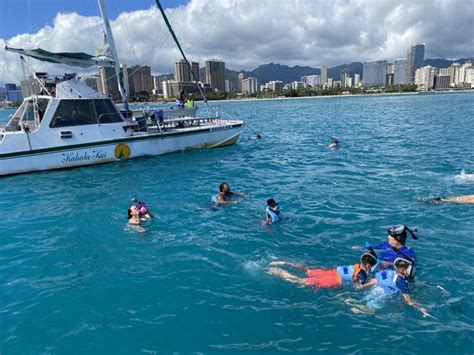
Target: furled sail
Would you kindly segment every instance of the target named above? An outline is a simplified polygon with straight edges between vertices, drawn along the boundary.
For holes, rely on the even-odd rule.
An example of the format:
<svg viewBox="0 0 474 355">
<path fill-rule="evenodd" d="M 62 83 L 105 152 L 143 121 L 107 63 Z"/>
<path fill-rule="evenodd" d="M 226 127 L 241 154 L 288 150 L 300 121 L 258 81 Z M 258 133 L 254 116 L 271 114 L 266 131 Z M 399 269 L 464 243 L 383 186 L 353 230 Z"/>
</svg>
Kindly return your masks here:
<svg viewBox="0 0 474 355">
<path fill-rule="evenodd" d="M 13 48 L 5 46 L 5 50 L 18 53 L 22 55 L 28 56 L 36 59 L 42 61 L 61 64 L 65 64 L 70 66 L 87 68 L 94 65 L 107 67 L 114 66 L 114 60 L 106 55 L 93 56 L 86 53 L 78 52 L 73 53 L 69 52 L 59 53 L 55 53 L 44 50 L 40 48 L 30 50 Z"/>
</svg>

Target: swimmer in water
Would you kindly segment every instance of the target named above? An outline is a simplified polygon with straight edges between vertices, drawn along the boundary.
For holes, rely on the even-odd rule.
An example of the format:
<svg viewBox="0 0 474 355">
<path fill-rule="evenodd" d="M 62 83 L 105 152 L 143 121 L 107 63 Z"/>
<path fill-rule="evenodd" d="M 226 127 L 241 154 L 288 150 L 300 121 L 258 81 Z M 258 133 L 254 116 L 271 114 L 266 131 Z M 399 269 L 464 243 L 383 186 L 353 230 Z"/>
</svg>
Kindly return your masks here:
<svg viewBox="0 0 474 355">
<path fill-rule="evenodd" d="M 138 201 L 137 199 L 133 198 L 132 197 L 131 201 L 136 204 L 136 207 L 139 213 L 140 218 L 150 219 L 154 217 L 146 203 Z"/>
<path fill-rule="evenodd" d="M 281 221 L 280 210 L 280 208 L 276 202 L 273 198 L 267 200 L 267 204 L 266 211 L 267 220 L 263 223 L 268 225 L 277 223 Z"/>
<path fill-rule="evenodd" d="M 412 260 L 413 263 L 416 263 L 416 254 L 410 247 L 406 245 L 407 233 L 408 231 L 413 239 L 418 239 L 413 230 L 402 224 L 391 227 L 386 231 L 388 232 L 387 241 L 379 244 L 371 245 L 367 243 L 363 246 L 355 246 L 351 248 L 354 250 L 361 250 L 365 248 L 373 248 L 379 254 L 378 259 L 380 262 L 378 266 L 379 269 L 388 268 L 392 268 L 396 258 L 403 257 Z"/>
<path fill-rule="evenodd" d="M 465 195 L 461 196 L 451 197 L 446 198 L 442 198 L 438 197 L 438 198 L 431 199 L 431 201 L 436 202 L 445 203 L 449 203 L 468 204 L 474 204 L 474 195 Z"/>
<path fill-rule="evenodd" d="M 359 264 L 344 266 L 340 266 L 334 269 L 325 269 L 309 268 L 304 265 L 296 263 L 281 261 L 275 261 L 270 263 L 271 266 L 285 266 L 294 268 L 305 273 L 307 277 L 300 277 L 280 268 L 272 267 L 268 269 L 268 274 L 278 276 L 287 281 L 298 284 L 300 287 L 307 286 L 313 286 L 317 289 L 322 288 L 337 288 L 343 286 L 352 285 L 357 288 L 359 288 L 366 283 L 367 277 L 377 263 L 376 258 L 373 254 L 365 253 L 361 256 Z"/>
<path fill-rule="evenodd" d="M 339 142 L 337 138 L 334 138 L 332 142 L 329 146 L 329 148 L 333 149 L 337 148 L 340 142 Z"/>
<path fill-rule="evenodd" d="M 224 182 L 220 184 L 219 189 L 219 193 L 214 196 L 213 196 L 212 200 L 218 204 L 220 205 L 227 204 L 236 204 L 240 202 L 242 201 L 240 200 L 232 200 L 231 198 L 235 196 L 238 196 L 244 198 L 249 198 L 252 196 L 239 192 L 232 192 L 228 183 Z"/>
<path fill-rule="evenodd" d="M 135 225 L 139 225 L 141 221 L 140 216 L 138 209 L 135 205 L 132 205 L 128 210 L 128 219 L 129 223 Z"/>
<path fill-rule="evenodd" d="M 424 307 L 411 297 L 409 287 L 409 283 L 408 281 L 413 273 L 412 269 L 414 266 L 411 261 L 403 258 L 396 258 L 394 264 L 394 270 L 385 270 L 375 273 L 375 277 L 358 288 L 362 289 L 374 286 L 373 291 L 379 291 L 373 293 L 382 296 L 380 297 L 397 294 L 402 294 L 405 303 L 419 310 L 423 315 L 423 317 L 430 317 L 434 318 Z"/>
</svg>

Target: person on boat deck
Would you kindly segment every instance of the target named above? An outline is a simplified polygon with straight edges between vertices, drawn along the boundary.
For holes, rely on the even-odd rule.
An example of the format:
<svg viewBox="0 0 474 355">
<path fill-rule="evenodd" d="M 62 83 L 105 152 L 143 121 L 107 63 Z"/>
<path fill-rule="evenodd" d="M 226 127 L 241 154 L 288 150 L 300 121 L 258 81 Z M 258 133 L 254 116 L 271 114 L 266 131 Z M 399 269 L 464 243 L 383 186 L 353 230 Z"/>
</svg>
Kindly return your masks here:
<svg viewBox="0 0 474 355">
<path fill-rule="evenodd" d="M 271 198 L 267 200 L 266 214 L 267 218 L 267 219 L 264 223 L 268 225 L 277 223 L 281 221 L 280 210 L 280 208 L 276 202 L 273 198 Z"/>
<path fill-rule="evenodd" d="M 193 109 L 195 106 L 193 98 L 193 96 L 190 92 L 190 94 L 188 94 L 185 104 L 185 108 L 188 109 Z"/>
<path fill-rule="evenodd" d="M 176 99 L 176 103 L 175 103 L 177 108 L 184 108 L 184 91 L 182 91 L 177 95 Z"/>
<path fill-rule="evenodd" d="M 419 310 L 423 315 L 423 317 L 434 317 L 428 313 L 426 309 L 411 297 L 409 287 L 409 279 L 411 278 L 413 263 L 409 260 L 402 258 L 396 258 L 393 264 L 393 269 L 379 271 L 375 273 L 375 277 L 358 288 L 362 289 L 374 286 L 372 290 L 371 290 L 376 297 L 393 295 L 401 293 L 405 302 L 409 305 Z"/>
<path fill-rule="evenodd" d="M 418 239 L 412 230 L 405 225 L 397 225 L 388 229 L 387 241 L 379 244 L 373 245 L 366 243 L 364 247 L 356 246 L 351 249 L 356 250 L 360 250 L 366 247 L 370 247 L 378 252 L 378 258 L 380 261 L 379 269 L 394 267 L 393 266 L 393 262 L 398 258 L 403 257 L 411 260 L 415 265 L 416 261 L 416 256 L 414 251 L 406 245 L 407 232 L 409 232 L 413 239 Z"/>
<path fill-rule="evenodd" d="M 245 194 L 240 192 L 235 192 L 231 191 L 231 189 L 228 183 L 224 182 L 220 184 L 219 189 L 219 193 L 217 194 L 213 197 L 213 201 L 219 204 L 219 205 L 226 204 L 235 204 L 241 202 L 241 200 L 231 200 L 232 197 L 237 196 L 244 198 L 250 198 L 250 195 Z"/>
<path fill-rule="evenodd" d="M 359 263 L 353 265 L 339 266 L 334 269 L 326 269 L 310 268 L 304 265 L 296 263 L 281 261 L 274 261 L 269 264 L 272 266 L 285 266 L 294 268 L 305 273 L 307 277 L 299 277 L 283 269 L 274 267 L 269 268 L 268 274 L 280 277 L 289 282 L 295 283 L 301 286 L 315 286 L 316 289 L 323 288 L 338 288 L 342 286 L 352 285 L 357 288 L 359 288 L 366 283 L 367 277 L 377 262 L 375 256 L 369 253 L 364 253 L 361 257 Z"/>
<path fill-rule="evenodd" d="M 434 202 L 451 203 L 468 204 L 474 204 L 474 195 L 464 195 L 462 196 L 450 197 L 446 198 L 442 198 L 438 197 L 433 199 Z M 469 174 L 472 175 L 474 174 Z"/>
<path fill-rule="evenodd" d="M 329 146 L 329 148 L 332 148 L 333 149 L 338 147 L 339 143 L 338 139 L 336 138 L 334 138 L 332 142 Z"/>
</svg>

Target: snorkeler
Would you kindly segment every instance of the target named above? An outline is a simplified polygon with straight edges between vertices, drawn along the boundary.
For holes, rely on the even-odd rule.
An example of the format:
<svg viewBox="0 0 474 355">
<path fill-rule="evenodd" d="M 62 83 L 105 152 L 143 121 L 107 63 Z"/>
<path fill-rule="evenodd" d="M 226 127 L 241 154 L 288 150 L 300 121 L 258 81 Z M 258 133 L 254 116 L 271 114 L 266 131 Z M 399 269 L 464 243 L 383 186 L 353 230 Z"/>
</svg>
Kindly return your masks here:
<svg viewBox="0 0 474 355">
<path fill-rule="evenodd" d="M 138 201 L 137 199 L 133 198 L 132 197 L 131 201 L 136 204 L 136 207 L 139 213 L 140 218 L 143 218 L 150 219 L 154 217 L 146 203 Z"/>
<path fill-rule="evenodd" d="M 416 263 L 416 256 L 414 251 L 406 245 L 407 232 L 409 232 L 413 239 L 418 239 L 413 230 L 404 225 L 397 225 L 388 229 L 387 241 L 376 245 L 370 245 L 369 243 L 365 243 L 364 247 L 358 246 L 352 247 L 353 250 L 361 250 L 365 248 L 372 248 L 377 251 L 379 255 L 380 267 L 381 269 L 393 266 L 393 262 L 399 257 L 403 257 L 410 260 L 414 263 Z"/>
<path fill-rule="evenodd" d="M 220 184 L 219 189 L 219 193 L 213 196 L 212 198 L 213 202 L 214 202 L 220 205 L 227 204 L 236 204 L 242 201 L 240 200 L 231 200 L 232 197 L 237 196 L 244 198 L 250 198 L 250 195 L 238 192 L 232 192 L 228 183 L 224 182 Z"/>
<path fill-rule="evenodd" d="M 266 214 L 267 218 L 267 219 L 264 223 L 268 225 L 277 223 L 281 221 L 280 210 L 280 208 L 276 202 L 273 198 L 271 198 L 267 200 Z"/>
<path fill-rule="evenodd" d="M 424 307 L 411 297 L 410 293 L 408 280 L 412 278 L 414 265 L 413 265 L 412 261 L 402 258 L 396 258 L 394 262 L 394 270 L 385 270 L 375 273 L 375 277 L 366 283 L 360 286 L 361 289 L 375 286 L 372 290 L 376 297 L 383 296 L 392 295 L 400 293 L 402 294 L 405 302 L 409 305 L 419 310 L 423 315 L 423 317 L 432 317 Z"/>
<path fill-rule="evenodd" d="M 446 203 L 450 203 L 469 204 L 474 204 L 474 195 L 465 195 L 461 196 L 444 198 L 442 198 L 438 197 L 430 200 L 434 202 Z"/>
<path fill-rule="evenodd" d="M 328 147 L 332 149 L 333 149 L 337 148 L 339 144 L 339 140 L 336 138 L 334 138 L 332 142 Z"/>
<path fill-rule="evenodd" d="M 354 285 L 357 289 L 366 282 L 368 273 L 370 273 L 376 264 L 376 257 L 370 253 L 365 253 L 361 256 L 359 264 L 344 266 L 339 266 L 335 269 L 325 269 L 309 268 L 301 264 L 282 261 L 275 261 L 270 263 L 271 266 L 288 266 L 302 271 L 306 274 L 306 278 L 300 277 L 280 268 L 270 267 L 267 274 L 278 276 L 287 281 L 303 286 L 315 286 L 317 289 L 322 288 L 336 288 L 348 285 Z"/>
</svg>

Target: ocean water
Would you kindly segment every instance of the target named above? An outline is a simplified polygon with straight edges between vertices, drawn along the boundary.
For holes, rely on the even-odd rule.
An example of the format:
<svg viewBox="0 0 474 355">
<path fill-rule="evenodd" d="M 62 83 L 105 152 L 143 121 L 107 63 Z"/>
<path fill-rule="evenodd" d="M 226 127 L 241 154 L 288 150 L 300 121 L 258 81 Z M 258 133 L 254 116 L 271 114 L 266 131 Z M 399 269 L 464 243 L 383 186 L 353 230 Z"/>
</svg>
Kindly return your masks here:
<svg viewBox="0 0 474 355">
<path fill-rule="evenodd" d="M 4 216 L 0 221 L 0 354 L 141 353 L 186 352 L 221 353 L 327 352 L 333 353 L 472 353 L 474 337 L 474 239 L 474 205 L 440 204 L 423 202 L 430 197 L 474 194 L 474 183 L 461 173 L 474 173 L 474 97 L 471 93 L 374 97 L 356 97 L 215 103 L 222 111 L 248 122 L 240 143 L 226 148 L 182 153 L 90 167 L 13 176 L 0 179 L 0 210 Z M 355 263 L 361 255 L 350 246 L 386 241 L 386 228 L 399 222 L 418 228 L 419 240 L 407 242 L 416 252 L 421 264 L 412 294 L 437 319 L 423 318 L 417 310 L 404 304 L 400 296 L 387 301 L 375 312 L 365 312 L 367 291 L 300 288 L 266 273 L 271 260 L 287 260 L 325 268 Z M 156 216 L 141 234 L 127 227 L 127 209 L 133 196 L 146 201 Z M 251 198 L 237 205 L 215 208 L 208 202 L 222 181 L 227 181 L 234 190 L 251 194 Z M 284 220 L 280 225 L 262 226 L 266 201 L 271 196 L 280 203 Z M 327 149 L 332 136 L 342 141 L 339 149 Z M 249 140 L 255 130 L 263 134 L 260 141 Z M 9 112 L 0 111 L 2 123 Z"/>
</svg>

